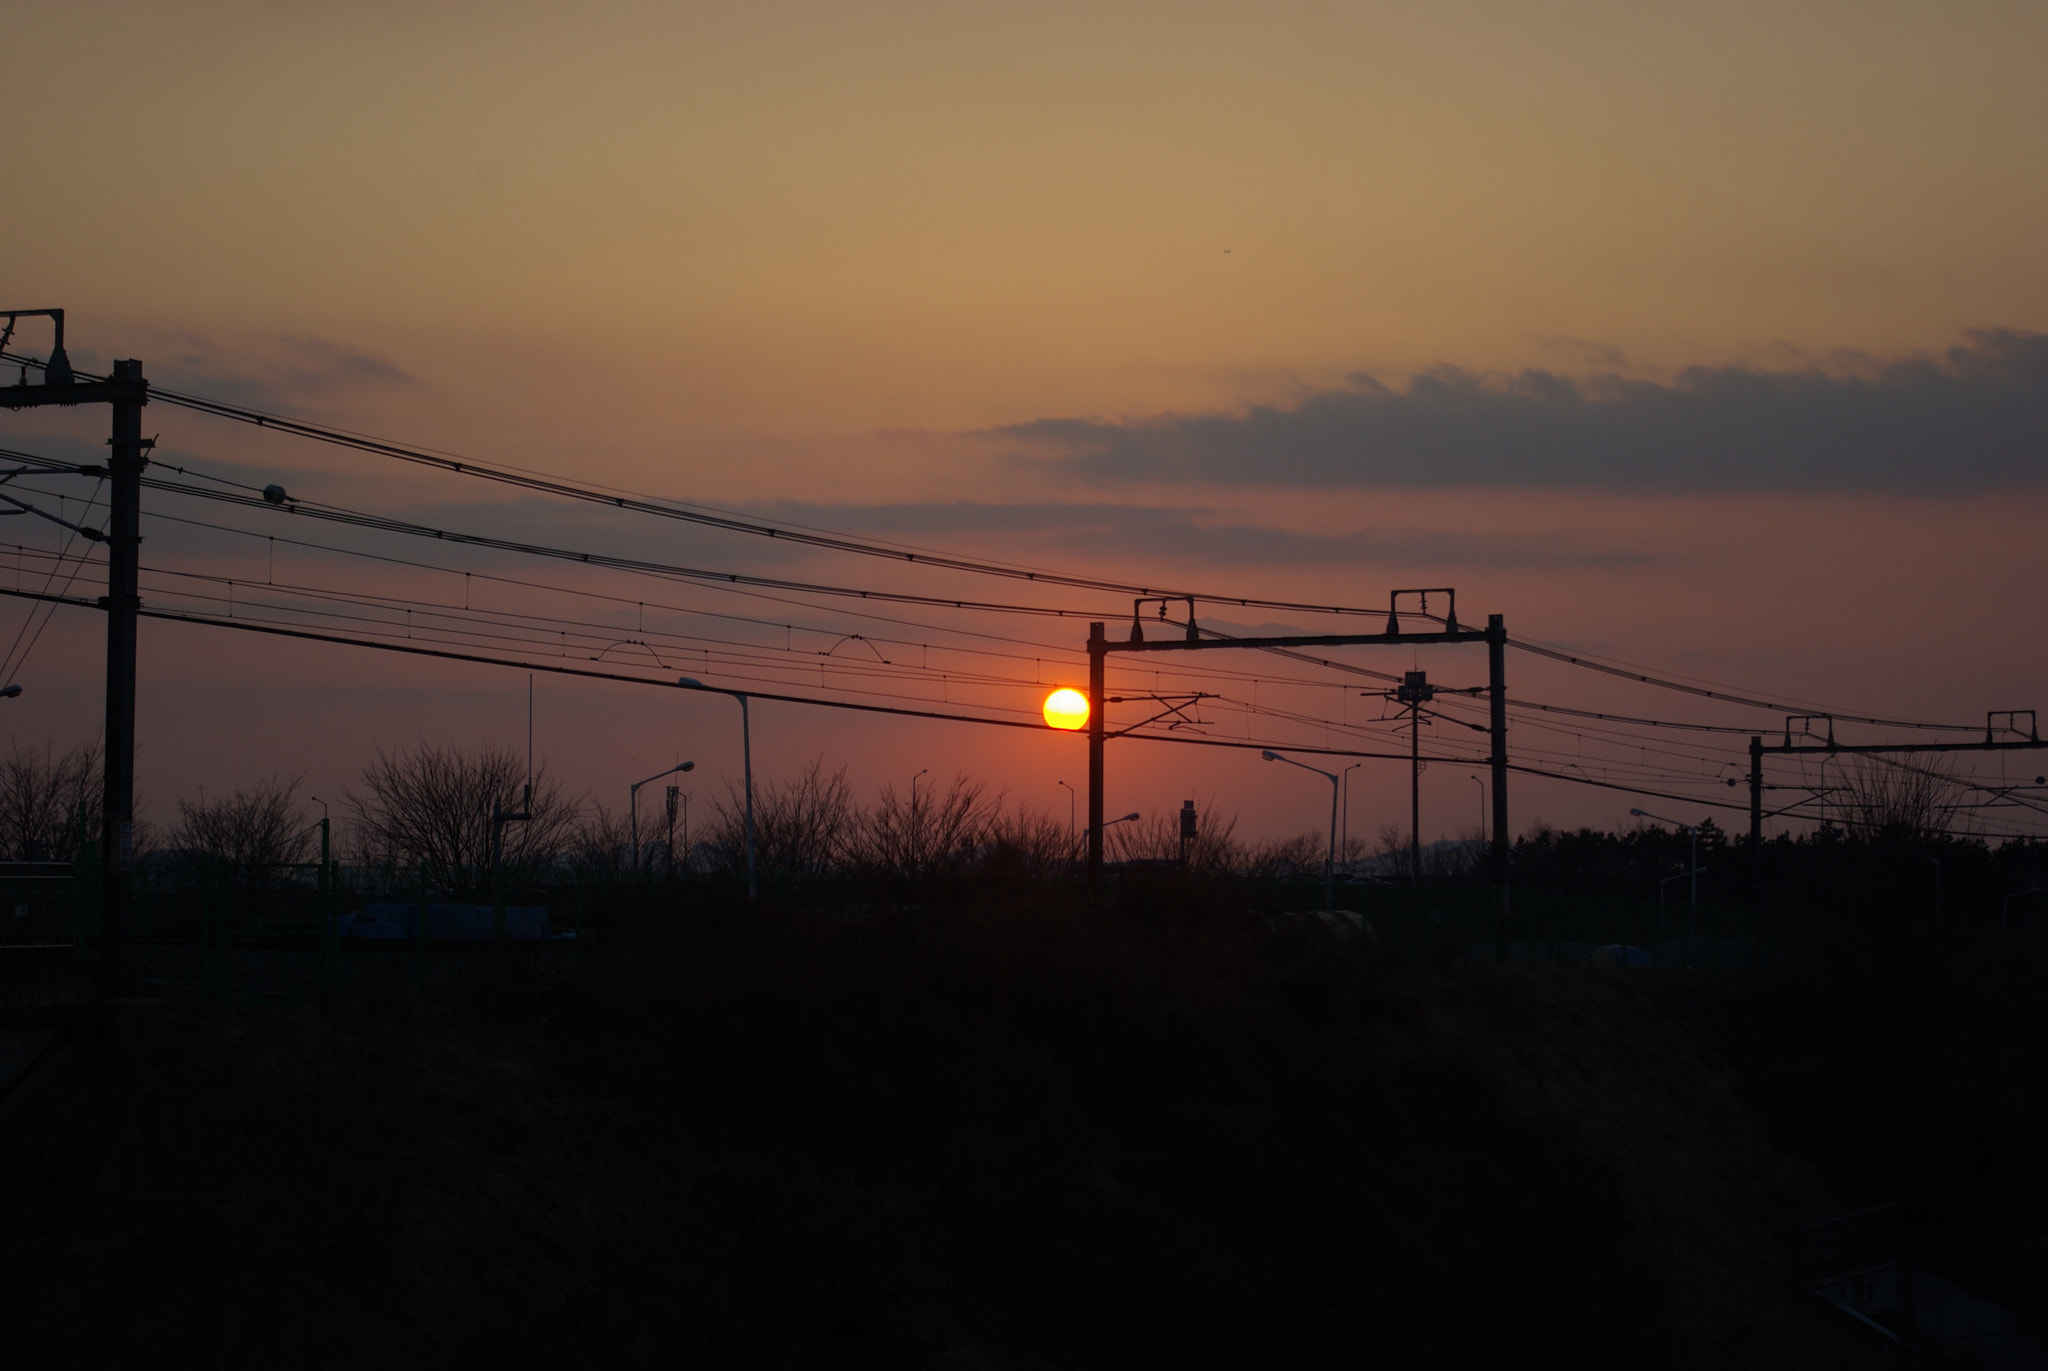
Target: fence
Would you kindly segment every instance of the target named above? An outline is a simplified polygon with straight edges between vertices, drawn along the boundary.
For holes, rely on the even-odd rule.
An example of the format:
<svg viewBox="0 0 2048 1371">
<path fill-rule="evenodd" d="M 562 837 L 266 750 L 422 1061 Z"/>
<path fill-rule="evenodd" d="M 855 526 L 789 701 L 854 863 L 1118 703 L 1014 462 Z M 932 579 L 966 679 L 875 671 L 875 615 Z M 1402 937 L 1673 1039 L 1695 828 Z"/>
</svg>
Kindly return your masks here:
<svg viewBox="0 0 2048 1371">
<path fill-rule="evenodd" d="M 81 886 L 76 865 L 67 862 L 19 861 L 0 863 L 0 949 L 50 951 L 76 948 L 80 918 Z"/>
<path fill-rule="evenodd" d="M 1741 969 L 1773 954 L 1781 931 L 1776 921 L 1746 908 L 1717 905 L 1662 905 L 1653 900 L 1512 889 L 1503 912 L 1500 888 L 1487 886 L 1410 887 L 1346 882 L 1335 889 L 1335 905 L 1362 917 L 1374 937 L 1398 956 L 1524 962 L 1596 962 L 1689 969 Z M 1248 879 L 1241 882 L 1249 906 L 1269 912 L 1317 912 L 1324 907 L 1322 882 Z"/>
</svg>

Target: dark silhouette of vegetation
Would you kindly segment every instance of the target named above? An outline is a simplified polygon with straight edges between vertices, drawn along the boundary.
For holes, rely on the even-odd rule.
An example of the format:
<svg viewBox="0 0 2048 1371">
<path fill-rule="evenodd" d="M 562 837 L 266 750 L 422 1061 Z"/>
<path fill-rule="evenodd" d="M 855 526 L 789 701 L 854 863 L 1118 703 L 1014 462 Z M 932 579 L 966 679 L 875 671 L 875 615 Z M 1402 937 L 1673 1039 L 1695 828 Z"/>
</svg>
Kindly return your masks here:
<svg viewBox="0 0 2048 1371">
<path fill-rule="evenodd" d="M 81 838 L 97 842 L 102 830 L 102 755 L 97 742 L 81 744 L 59 754 L 47 745 L 40 753 L 16 739 L 0 759 L 0 861 L 59 861 L 75 859 Z"/>
<path fill-rule="evenodd" d="M 1862 1365 L 1876 1347 L 1786 1279 L 1786 1231 L 1862 1198 L 1804 1157 L 1778 1151 L 1701 1043 L 1714 1023 L 1688 1024 L 1681 982 L 1602 969 L 1479 967 L 1415 974 L 1312 922 L 1245 917 L 1218 882 L 1169 875 L 1095 906 L 982 887 L 958 903 L 852 918 L 697 905 L 554 975 L 497 962 L 446 992 L 364 986 L 323 1007 L 182 1004 L 127 1053 L 89 1054 L 0 1145 L 13 1196 L 0 1237 L 0 1280 L 24 1309 L 9 1345 L 33 1364 L 187 1363 L 1044 1367 L 1676 1367 Z"/>
<path fill-rule="evenodd" d="M 531 802 L 522 799 L 529 772 L 526 759 L 513 749 L 491 746 L 472 750 L 422 741 L 409 750 L 381 753 L 364 768 L 361 791 L 343 791 L 357 861 L 364 866 L 397 870 L 425 868 L 431 884 L 449 892 L 482 893 L 491 888 L 494 813 L 529 812 L 530 820 L 502 824 L 502 861 L 514 880 L 526 882 L 558 861 L 577 825 L 580 806 L 563 795 L 559 784 L 541 765 L 533 768 Z"/>
<path fill-rule="evenodd" d="M 317 834 L 311 817 L 296 800 L 302 777 L 281 780 L 274 778 L 224 797 L 178 800 L 178 818 L 169 832 L 168 846 L 185 885 L 197 887 L 200 865 L 209 860 L 232 865 L 231 878 L 234 888 L 247 893 L 273 892 L 293 882 L 295 875 L 278 867 L 315 861 L 318 856 Z"/>
</svg>

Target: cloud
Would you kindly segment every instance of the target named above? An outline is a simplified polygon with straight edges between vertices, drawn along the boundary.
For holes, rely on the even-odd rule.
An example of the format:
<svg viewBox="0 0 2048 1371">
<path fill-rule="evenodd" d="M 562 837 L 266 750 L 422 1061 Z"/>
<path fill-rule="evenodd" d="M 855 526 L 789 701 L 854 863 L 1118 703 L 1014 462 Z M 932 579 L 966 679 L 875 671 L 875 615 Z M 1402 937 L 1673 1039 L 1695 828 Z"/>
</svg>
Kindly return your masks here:
<svg viewBox="0 0 2048 1371">
<path fill-rule="evenodd" d="M 1607 374 L 1577 380 L 1541 369 L 1500 376 L 1441 366 L 1393 386 L 1365 374 L 1287 407 L 1259 406 L 1229 414 L 1167 414 L 1132 420 L 1045 417 L 985 434 L 1018 445 L 1010 461 L 1100 482 L 1191 480 L 1232 485 L 1322 488 L 1529 487 L 1653 492 L 1824 491 L 1954 493 L 2037 486 L 2048 480 L 2048 335 L 1989 329 L 1971 333 L 1948 351 L 1828 371 L 1697 367 L 1662 383 Z"/>
<path fill-rule="evenodd" d="M 160 385 L 241 405 L 289 413 L 315 402 L 326 403 L 371 389 L 386 390 L 417 385 L 416 379 L 397 365 L 375 354 L 324 339 L 290 335 L 275 335 L 229 347 L 198 335 L 180 334 L 163 338 L 164 346 L 146 353 L 149 377 Z"/>
</svg>

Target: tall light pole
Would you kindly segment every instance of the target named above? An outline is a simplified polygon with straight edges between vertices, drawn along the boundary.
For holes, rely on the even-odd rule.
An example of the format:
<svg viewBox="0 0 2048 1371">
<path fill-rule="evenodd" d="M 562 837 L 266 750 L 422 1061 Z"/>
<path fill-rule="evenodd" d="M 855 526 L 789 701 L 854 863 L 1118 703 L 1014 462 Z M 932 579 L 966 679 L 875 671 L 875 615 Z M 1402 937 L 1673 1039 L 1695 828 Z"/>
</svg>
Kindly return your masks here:
<svg viewBox="0 0 2048 1371">
<path fill-rule="evenodd" d="M 1698 831 L 1696 827 L 1661 817 L 1633 807 L 1629 812 L 1631 816 L 1651 818 L 1659 822 L 1672 824 L 1676 829 L 1689 835 L 1691 842 L 1690 876 L 1691 880 L 1689 904 L 1696 913 L 1697 902 L 1697 876 L 1699 872 L 1697 856 Z"/>
<path fill-rule="evenodd" d="M 685 676 L 678 679 L 678 685 L 683 688 L 706 692 L 727 694 L 738 702 L 742 713 L 745 804 L 745 837 L 748 895 L 750 901 L 757 897 L 755 857 L 754 801 L 751 776 L 750 724 L 747 693 L 708 686 L 695 678 Z"/>
<path fill-rule="evenodd" d="M 1069 791 L 1070 803 L 1070 841 L 1074 838 L 1076 831 L 1076 794 L 1074 788 L 1067 782 L 1061 780 L 1055 783 Z"/>
<path fill-rule="evenodd" d="M 1362 766 L 1363 762 L 1355 762 L 1343 768 L 1341 774 L 1343 778 L 1342 807 L 1343 814 L 1342 823 L 1342 837 L 1339 850 L 1346 856 L 1347 876 L 1351 869 L 1348 852 L 1348 777 L 1350 772 Z"/>
<path fill-rule="evenodd" d="M 1470 774 L 1469 778 L 1473 780 L 1479 788 L 1479 844 L 1483 851 L 1486 841 L 1486 783 L 1475 774 Z"/>
<path fill-rule="evenodd" d="M 1325 777 L 1332 783 L 1332 801 L 1329 855 L 1326 860 L 1326 913 L 1334 913 L 1334 861 L 1336 850 L 1338 822 L 1340 778 L 1337 773 L 1326 772 L 1267 749 L 1260 755 L 1269 762 L 1284 762 Z"/>
<path fill-rule="evenodd" d="M 1697 933 L 1697 878 L 1700 873 L 1697 860 L 1698 831 L 1696 827 L 1679 823 L 1633 807 L 1629 812 L 1632 816 L 1650 818 L 1660 822 L 1672 824 L 1679 830 L 1687 833 L 1691 839 L 1690 878 L 1689 920 L 1687 954 L 1687 961 L 1689 965 L 1691 951 L 1690 942 Z M 1673 877 L 1660 882 L 1660 927 L 1663 921 L 1663 886 Z"/>
<path fill-rule="evenodd" d="M 638 837 L 637 816 L 637 792 L 645 785 L 673 774 L 688 772 L 694 769 L 695 761 L 686 761 L 632 784 L 629 788 L 629 810 L 631 817 L 631 838 L 634 870 L 637 875 L 641 865 L 641 851 Z"/>
</svg>

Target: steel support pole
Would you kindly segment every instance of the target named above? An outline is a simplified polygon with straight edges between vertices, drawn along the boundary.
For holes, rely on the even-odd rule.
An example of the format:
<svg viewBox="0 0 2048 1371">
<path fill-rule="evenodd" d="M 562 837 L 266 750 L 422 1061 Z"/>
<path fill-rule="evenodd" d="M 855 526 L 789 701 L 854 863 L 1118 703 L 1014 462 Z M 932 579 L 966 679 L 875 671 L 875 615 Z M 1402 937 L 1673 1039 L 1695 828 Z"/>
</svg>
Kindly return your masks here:
<svg viewBox="0 0 2048 1371">
<path fill-rule="evenodd" d="M 1088 643 L 1089 661 L 1088 786 L 1090 795 L 1087 849 L 1087 877 L 1091 889 L 1099 885 L 1103 864 L 1105 701 L 1105 670 L 1107 645 L 1103 622 L 1092 622 Z"/>
<path fill-rule="evenodd" d="M 1419 830 L 1419 730 L 1420 700 L 1410 703 L 1411 719 L 1411 884 L 1420 887 L 1421 861 Z"/>
<path fill-rule="evenodd" d="M 1510 858 L 1505 650 L 1507 640 L 1502 615 L 1489 615 L 1485 635 L 1488 649 L 1491 783 L 1493 816 L 1492 857 L 1493 878 L 1499 894 L 1496 934 L 1496 957 L 1504 959 L 1510 911 Z"/>
<path fill-rule="evenodd" d="M 1326 859 L 1325 896 L 1325 914 L 1334 914 L 1334 871 L 1337 848 L 1339 808 L 1339 778 L 1332 777 L 1332 803 L 1330 845 Z"/>
<path fill-rule="evenodd" d="M 1763 891 L 1763 842 L 1762 819 L 1763 778 L 1762 767 L 1763 747 L 1760 736 L 1752 736 L 1749 742 L 1750 841 L 1752 860 L 1752 876 L 1750 898 L 1752 910 L 1761 910 Z"/>
<path fill-rule="evenodd" d="M 1489 615 L 1486 637 L 1488 649 L 1493 833 L 1492 851 L 1496 882 L 1506 888 L 1510 853 L 1505 655 L 1506 637 L 1502 615 Z"/>
<path fill-rule="evenodd" d="M 743 731 L 743 760 L 745 795 L 745 836 L 748 894 L 750 903 L 758 898 L 755 847 L 754 796 L 751 771 L 750 719 L 747 694 L 735 693 L 742 711 Z"/>
<path fill-rule="evenodd" d="M 131 863 L 133 851 L 133 811 L 138 588 L 140 479 L 146 461 L 141 433 L 141 407 L 147 401 L 140 360 L 117 360 L 111 380 L 122 389 L 113 400 L 109 463 L 110 519 L 106 536 L 109 568 L 105 700 L 102 861 L 103 877 L 101 993 L 107 998 L 123 998 L 130 992 Z"/>
</svg>

